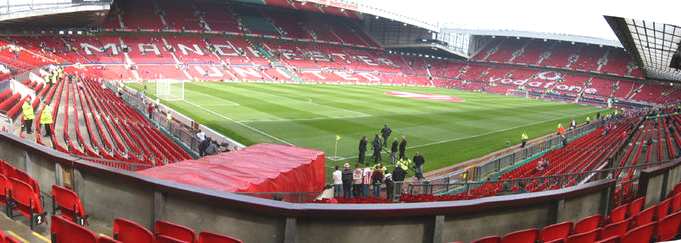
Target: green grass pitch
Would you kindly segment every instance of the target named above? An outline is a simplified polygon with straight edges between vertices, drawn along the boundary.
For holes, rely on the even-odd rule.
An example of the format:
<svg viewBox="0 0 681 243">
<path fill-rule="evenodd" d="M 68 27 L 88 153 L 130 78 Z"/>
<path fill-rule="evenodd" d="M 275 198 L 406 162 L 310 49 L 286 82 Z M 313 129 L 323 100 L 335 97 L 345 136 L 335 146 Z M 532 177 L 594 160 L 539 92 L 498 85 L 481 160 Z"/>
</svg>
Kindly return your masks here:
<svg viewBox="0 0 681 243">
<path fill-rule="evenodd" d="M 286 143 L 323 150 L 327 155 L 327 173 L 335 165 L 356 161 L 358 141 L 365 134 L 370 141 L 386 123 L 394 130 L 391 139 L 406 136 L 408 143 L 408 157 L 419 151 L 426 159 L 425 171 L 437 169 L 482 156 L 497 150 L 507 147 L 507 141 L 514 145 L 520 143 L 520 135 L 525 130 L 532 139 L 553 132 L 560 121 L 565 125 L 573 118 L 582 123 L 587 115 L 593 118 L 595 113 L 603 110 L 592 106 L 568 104 L 515 97 L 436 88 L 377 86 L 264 84 L 242 83 L 185 83 L 185 100 L 164 103 L 203 124 L 246 145 L 258 143 Z M 451 95 L 464 99 L 462 103 L 428 100 L 421 100 L 385 95 L 390 91 Z M 342 137 L 338 144 L 337 159 L 333 159 L 336 134 Z M 141 89 L 141 84 L 131 84 L 132 88 Z M 367 159 L 372 151 L 369 147 Z M 150 91 L 156 90 L 149 86 Z"/>
</svg>

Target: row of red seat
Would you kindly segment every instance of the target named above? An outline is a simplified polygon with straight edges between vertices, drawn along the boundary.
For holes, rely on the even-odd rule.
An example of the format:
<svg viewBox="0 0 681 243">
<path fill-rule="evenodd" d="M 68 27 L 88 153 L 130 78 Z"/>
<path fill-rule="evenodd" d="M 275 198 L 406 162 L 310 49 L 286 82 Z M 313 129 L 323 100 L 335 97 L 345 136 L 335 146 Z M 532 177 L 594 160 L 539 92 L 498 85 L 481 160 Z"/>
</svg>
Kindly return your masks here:
<svg viewBox="0 0 681 243">
<path fill-rule="evenodd" d="M 641 197 L 631 202 L 612 209 L 607 218 L 600 215 L 595 215 L 584 218 L 575 223 L 569 222 L 563 222 L 547 226 L 540 229 L 533 228 L 509 233 L 502 237 L 496 236 L 486 236 L 472 242 L 475 243 L 583 243 L 644 243 L 666 241 L 674 239 L 681 233 L 681 184 L 678 184 L 668 198 L 657 204 L 644 208 L 645 198 Z"/>
</svg>

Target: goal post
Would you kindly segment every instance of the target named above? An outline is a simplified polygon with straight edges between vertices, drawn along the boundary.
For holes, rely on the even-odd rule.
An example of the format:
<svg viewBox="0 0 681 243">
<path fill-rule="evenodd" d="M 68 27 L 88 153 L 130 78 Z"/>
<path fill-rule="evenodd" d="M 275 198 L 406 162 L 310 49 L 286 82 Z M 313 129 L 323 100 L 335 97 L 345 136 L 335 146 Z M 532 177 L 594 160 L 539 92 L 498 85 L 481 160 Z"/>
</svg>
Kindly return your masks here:
<svg viewBox="0 0 681 243">
<path fill-rule="evenodd" d="M 184 83 L 187 81 L 182 80 L 164 79 L 156 80 L 156 96 L 160 99 L 170 101 L 180 101 L 184 100 L 184 95 L 185 91 Z"/>
</svg>

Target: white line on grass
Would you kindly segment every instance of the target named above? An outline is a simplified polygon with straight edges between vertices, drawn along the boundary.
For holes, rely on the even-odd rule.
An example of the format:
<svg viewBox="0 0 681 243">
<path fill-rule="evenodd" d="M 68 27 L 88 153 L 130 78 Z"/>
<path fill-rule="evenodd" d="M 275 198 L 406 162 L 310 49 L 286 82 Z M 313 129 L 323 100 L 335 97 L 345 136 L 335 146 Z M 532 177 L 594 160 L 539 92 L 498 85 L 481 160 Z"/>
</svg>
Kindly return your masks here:
<svg viewBox="0 0 681 243">
<path fill-rule="evenodd" d="M 273 119 L 260 119 L 244 120 L 240 120 L 240 122 L 247 123 L 268 122 L 280 122 L 301 121 L 310 121 L 319 120 L 340 119 L 350 119 L 361 118 L 372 117 L 372 115 L 359 115 L 357 116 L 341 116 L 319 117 L 308 118 L 292 119 L 285 119 L 281 118 Z"/>
<path fill-rule="evenodd" d="M 540 121 L 523 125 L 516 126 L 508 128 L 497 130 L 491 131 L 484 133 L 463 137 L 442 140 L 429 143 L 421 144 L 407 147 L 407 149 L 419 148 L 434 145 L 451 142 L 468 139 L 489 135 L 494 133 L 503 132 L 511 130 L 528 126 L 531 126 L 539 124 L 559 120 L 569 116 L 565 116 L 558 119 Z M 339 161 L 344 160 L 357 157 L 358 156 L 351 156 L 349 157 L 340 157 L 333 159 L 328 160 Z M 579 116 L 586 114 L 592 113 L 592 111 L 587 112 L 579 113 L 576 115 Z M 386 152 L 382 151 L 382 154 Z M 575 115 L 570 115 L 573 116 Z"/>
<path fill-rule="evenodd" d="M 263 131 L 251 126 L 235 120 L 231 118 L 225 116 L 221 114 L 205 108 L 199 105 L 185 100 L 184 102 L 191 105 L 201 109 L 216 116 L 218 116 L 226 120 L 228 120 L 240 125 L 260 134 L 278 141 L 288 145 L 293 145 L 293 144 L 287 141 L 269 134 Z"/>
</svg>

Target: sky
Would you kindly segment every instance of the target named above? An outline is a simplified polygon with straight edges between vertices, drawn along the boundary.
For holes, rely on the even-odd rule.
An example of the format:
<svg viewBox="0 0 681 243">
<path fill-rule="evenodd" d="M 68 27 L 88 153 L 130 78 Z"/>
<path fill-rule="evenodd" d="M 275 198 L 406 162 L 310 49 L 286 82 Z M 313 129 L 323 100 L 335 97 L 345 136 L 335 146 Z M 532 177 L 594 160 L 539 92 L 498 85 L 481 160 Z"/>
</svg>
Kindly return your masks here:
<svg viewBox="0 0 681 243">
<path fill-rule="evenodd" d="M 534 0 L 401 0 L 359 0 L 363 3 L 433 23 L 438 23 L 442 26 L 471 29 L 518 30 L 589 36 L 612 40 L 617 39 L 612 30 L 603 17 L 607 15 L 653 21 L 681 26 L 681 0 L 572 0 L 562 1 L 546 0 L 542 1 Z"/>
</svg>

